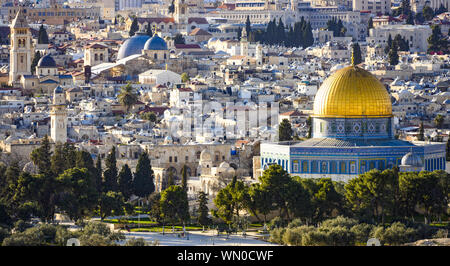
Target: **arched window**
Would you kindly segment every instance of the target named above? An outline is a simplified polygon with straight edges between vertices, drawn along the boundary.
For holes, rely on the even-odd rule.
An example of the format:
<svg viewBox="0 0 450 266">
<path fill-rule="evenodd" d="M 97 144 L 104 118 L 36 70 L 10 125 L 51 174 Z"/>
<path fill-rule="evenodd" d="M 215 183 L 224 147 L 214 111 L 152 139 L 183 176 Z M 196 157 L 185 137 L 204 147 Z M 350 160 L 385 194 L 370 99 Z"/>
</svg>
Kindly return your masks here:
<svg viewBox="0 0 450 266">
<path fill-rule="evenodd" d="M 321 173 L 327 173 L 328 171 L 328 167 L 327 162 L 322 162 L 321 167 Z"/>
<path fill-rule="evenodd" d="M 154 53 L 154 59 L 157 59 L 157 53 Z"/>
<path fill-rule="evenodd" d="M 100 54 L 100 61 L 103 61 L 104 58 L 103 54 Z"/>
<path fill-rule="evenodd" d="M 318 171 L 318 163 L 317 161 L 313 161 L 311 165 L 311 172 L 313 173 L 317 173 Z"/>
<path fill-rule="evenodd" d="M 94 58 L 96 58 L 93 60 L 98 61 L 98 54 L 95 54 Z"/>
</svg>

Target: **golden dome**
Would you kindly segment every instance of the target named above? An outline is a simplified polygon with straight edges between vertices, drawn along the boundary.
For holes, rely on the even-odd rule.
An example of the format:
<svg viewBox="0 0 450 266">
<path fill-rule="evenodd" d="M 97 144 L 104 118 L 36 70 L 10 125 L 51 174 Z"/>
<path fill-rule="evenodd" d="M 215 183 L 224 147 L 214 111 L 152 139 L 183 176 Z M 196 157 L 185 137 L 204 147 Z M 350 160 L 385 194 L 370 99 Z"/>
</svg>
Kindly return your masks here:
<svg viewBox="0 0 450 266">
<path fill-rule="evenodd" d="M 374 76 L 367 71 L 356 66 L 349 66 L 335 72 L 331 76 L 326 79 L 319 89 L 315 97 L 314 106 L 314 117 L 336 117 L 350 118 L 359 117 L 392 117 L 392 107 L 389 94 L 382 83 Z"/>
</svg>

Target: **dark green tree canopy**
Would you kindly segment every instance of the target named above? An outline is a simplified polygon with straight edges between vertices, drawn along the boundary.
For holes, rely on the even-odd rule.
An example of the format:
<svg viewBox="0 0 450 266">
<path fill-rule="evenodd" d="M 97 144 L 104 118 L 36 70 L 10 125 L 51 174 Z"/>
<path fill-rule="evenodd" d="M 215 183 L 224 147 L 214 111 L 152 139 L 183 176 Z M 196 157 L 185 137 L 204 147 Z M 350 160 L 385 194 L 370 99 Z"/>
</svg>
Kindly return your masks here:
<svg viewBox="0 0 450 266">
<path fill-rule="evenodd" d="M 147 152 L 146 151 L 140 154 L 136 168 L 136 172 L 134 174 L 133 188 L 134 188 L 133 192 L 136 196 L 141 197 L 146 197 L 155 191 L 154 178 L 154 173 L 152 169 L 150 160 Z"/>
</svg>

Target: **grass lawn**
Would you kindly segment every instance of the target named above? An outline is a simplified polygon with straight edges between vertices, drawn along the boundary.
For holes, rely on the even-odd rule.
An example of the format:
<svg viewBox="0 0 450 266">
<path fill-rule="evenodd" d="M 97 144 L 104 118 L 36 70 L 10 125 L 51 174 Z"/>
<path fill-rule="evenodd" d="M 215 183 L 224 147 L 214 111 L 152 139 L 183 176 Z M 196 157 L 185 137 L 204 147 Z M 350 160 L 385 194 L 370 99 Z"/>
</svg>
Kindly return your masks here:
<svg viewBox="0 0 450 266">
<path fill-rule="evenodd" d="M 120 223 L 137 224 L 152 225 L 156 225 L 157 223 L 153 221 L 152 221 L 148 218 L 142 218 L 139 220 L 136 218 L 131 218 L 127 219 L 121 219 L 120 221 L 117 219 L 105 219 L 104 222 L 109 223 Z"/>
</svg>

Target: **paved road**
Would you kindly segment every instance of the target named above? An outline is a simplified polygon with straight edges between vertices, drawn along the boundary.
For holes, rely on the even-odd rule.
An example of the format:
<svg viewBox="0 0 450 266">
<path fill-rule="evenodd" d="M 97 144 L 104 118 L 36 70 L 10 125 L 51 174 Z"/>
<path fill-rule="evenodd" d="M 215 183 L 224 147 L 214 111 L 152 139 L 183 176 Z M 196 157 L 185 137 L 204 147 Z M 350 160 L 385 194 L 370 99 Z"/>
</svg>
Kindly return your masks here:
<svg viewBox="0 0 450 266">
<path fill-rule="evenodd" d="M 160 246 L 231 246 L 265 246 L 274 245 L 274 244 L 256 239 L 254 236 L 250 236 L 244 237 L 241 235 L 230 235 L 228 239 L 225 234 L 218 236 L 212 231 L 207 232 L 203 233 L 201 231 L 189 232 L 189 240 L 185 237 L 177 237 L 178 234 L 169 232 L 164 235 L 162 233 L 152 232 L 123 232 L 127 238 L 138 238 L 142 237 L 147 241 L 151 241 L 158 240 Z"/>
</svg>

